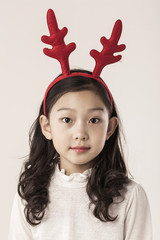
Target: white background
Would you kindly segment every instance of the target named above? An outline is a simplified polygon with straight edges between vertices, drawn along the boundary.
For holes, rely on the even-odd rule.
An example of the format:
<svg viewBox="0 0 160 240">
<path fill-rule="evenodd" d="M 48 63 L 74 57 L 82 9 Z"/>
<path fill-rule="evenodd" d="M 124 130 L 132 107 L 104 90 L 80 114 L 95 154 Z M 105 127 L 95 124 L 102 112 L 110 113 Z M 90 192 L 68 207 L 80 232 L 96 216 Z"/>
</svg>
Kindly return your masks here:
<svg viewBox="0 0 160 240">
<path fill-rule="evenodd" d="M 71 0 L 64 1 L 60 0 L 47 0 L 43 1 L 29 0 L 1 0 L 0 5 L 0 113 L 0 137 L 1 141 L 0 146 L 1 151 L 0 184 L 1 196 L 0 201 L 0 213 L 1 239 L 7 239 L 10 214 L 13 198 L 16 191 L 17 182 L 23 159 L 22 157 L 28 154 L 29 150 L 28 137 L 29 128 L 37 116 L 40 104 L 43 98 L 44 92 L 48 85 L 60 72 L 59 64 L 54 60 L 45 56 L 42 51 L 46 45 L 42 43 L 40 39 L 43 34 L 48 35 L 48 30 L 46 22 L 46 12 L 50 7 L 54 10 L 58 19 L 60 29 L 67 25 L 69 32 L 66 38 L 66 44 L 74 40 L 77 45 L 76 51 L 72 53 L 70 59 L 71 67 L 79 67 L 92 70 L 94 66 L 94 60 L 89 56 L 89 52 L 93 47 L 101 51 L 101 45 L 99 40 L 102 35 L 109 37 L 114 23 L 119 17 L 123 22 L 123 32 L 120 42 L 126 44 L 127 48 L 122 54 L 123 58 L 119 63 L 106 67 L 101 75 L 108 85 L 118 106 L 126 138 L 126 159 L 130 170 L 136 181 L 142 184 L 146 191 L 149 199 L 151 210 L 153 225 L 154 240 L 158 240 L 160 235 L 160 149 L 159 145 L 160 121 L 160 97 L 159 93 L 160 89 L 160 69 L 159 65 L 160 43 L 160 4 L 159 0 Z"/>
</svg>

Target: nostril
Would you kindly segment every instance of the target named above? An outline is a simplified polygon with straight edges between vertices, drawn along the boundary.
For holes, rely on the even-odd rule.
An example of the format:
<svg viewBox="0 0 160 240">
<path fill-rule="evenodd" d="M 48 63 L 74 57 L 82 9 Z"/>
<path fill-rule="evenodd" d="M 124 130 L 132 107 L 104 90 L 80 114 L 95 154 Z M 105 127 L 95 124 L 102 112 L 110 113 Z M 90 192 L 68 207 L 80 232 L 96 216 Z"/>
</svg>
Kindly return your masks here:
<svg viewBox="0 0 160 240">
<path fill-rule="evenodd" d="M 76 139 L 86 140 L 85 139 L 87 138 L 85 137 L 76 137 Z"/>
</svg>

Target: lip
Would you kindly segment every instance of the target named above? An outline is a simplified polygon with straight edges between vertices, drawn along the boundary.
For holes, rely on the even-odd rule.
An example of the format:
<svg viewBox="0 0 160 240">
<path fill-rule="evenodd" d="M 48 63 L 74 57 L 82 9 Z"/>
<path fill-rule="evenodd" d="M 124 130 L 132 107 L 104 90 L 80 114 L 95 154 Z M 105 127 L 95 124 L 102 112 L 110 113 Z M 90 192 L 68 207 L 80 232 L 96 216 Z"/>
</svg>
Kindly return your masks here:
<svg viewBox="0 0 160 240">
<path fill-rule="evenodd" d="M 79 146 L 75 146 L 77 147 L 72 147 L 71 149 L 76 152 L 85 152 L 89 150 L 90 148 L 91 147 Z"/>
</svg>

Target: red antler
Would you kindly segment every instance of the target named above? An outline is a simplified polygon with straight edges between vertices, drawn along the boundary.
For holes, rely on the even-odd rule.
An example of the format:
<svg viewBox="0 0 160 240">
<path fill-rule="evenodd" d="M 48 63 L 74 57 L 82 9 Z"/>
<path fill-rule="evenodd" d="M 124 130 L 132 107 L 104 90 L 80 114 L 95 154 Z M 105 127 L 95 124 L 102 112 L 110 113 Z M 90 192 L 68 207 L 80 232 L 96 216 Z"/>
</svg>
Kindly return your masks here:
<svg viewBox="0 0 160 240">
<path fill-rule="evenodd" d="M 54 13 L 52 9 L 49 9 L 47 13 L 47 21 L 48 27 L 50 34 L 50 36 L 42 36 L 41 41 L 42 39 L 42 42 L 52 45 L 52 49 L 50 49 L 44 48 L 43 52 L 48 56 L 56 59 L 60 62 L 62 70 L 62 72 L 64 76 L 69 75 L 70 71 L 69 64 L 69 56 L 71 53 L 76 47 L 75 43 L 71 43 L 67 45 L 65 44 L 64 39 L 68 31 L 68 30 L 65 26 L 64 28 L 60 30 L 58 27 L 57 21 Z"/>
<path fill-rule="evenodd" d="M 122 29 L 122 24 L 121 20 L 117 20 L 114 26 L 110 39 L 106 39 L 105 37 L 102 37 L 101 40 L 100 40 L 103 46 L 103 48 L 101 52 L 99 52 L 96 50 L 91 50 L 90 54 L 95 60 L 96 64 L 92 75 L 95 77 L 99 77 L 102 70 L 105 66 L 119 61 L 120 60 L 122 56 L 120 55 L 114 56 L 114 53 L 122 51 L 127 47 L 123 44 L 119 45 L 117 45 L 121 35 Z"/>
</svg>

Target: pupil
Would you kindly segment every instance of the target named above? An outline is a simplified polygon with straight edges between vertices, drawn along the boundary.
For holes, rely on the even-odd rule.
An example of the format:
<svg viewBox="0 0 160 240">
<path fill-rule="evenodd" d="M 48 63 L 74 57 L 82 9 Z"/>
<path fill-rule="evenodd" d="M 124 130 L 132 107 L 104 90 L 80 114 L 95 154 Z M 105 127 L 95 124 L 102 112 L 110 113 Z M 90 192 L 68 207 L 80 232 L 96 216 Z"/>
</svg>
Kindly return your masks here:
<svg viewBox="0 0 160 240">
<path fill-rule="evenodd" d="M 96 119 L 94 118 L 90 121 L 93 123 L 97 122 L 96 121 Z"/>
<path fill-rule="evenodd" d="M 66 123 L 70 122 L 70 119 L 69 118 L 65 118 L 65 122 L 68 122 Z"/>
</svg>

